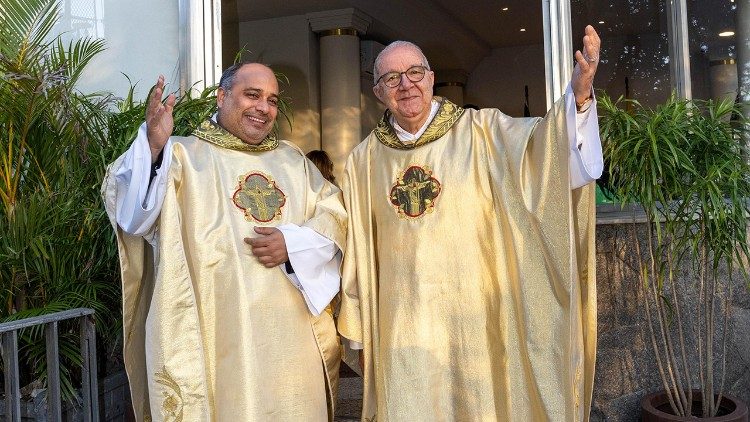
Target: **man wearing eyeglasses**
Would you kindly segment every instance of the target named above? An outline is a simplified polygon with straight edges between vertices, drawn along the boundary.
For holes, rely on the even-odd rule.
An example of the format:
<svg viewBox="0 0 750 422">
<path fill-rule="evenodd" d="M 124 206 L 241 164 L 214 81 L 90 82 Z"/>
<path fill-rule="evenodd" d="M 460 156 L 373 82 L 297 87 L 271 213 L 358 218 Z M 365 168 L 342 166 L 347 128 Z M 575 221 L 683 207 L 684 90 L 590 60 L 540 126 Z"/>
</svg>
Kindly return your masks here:
<svg viewBox="0 0 750 422">
<path fill-rule="evenodd" d="M 598 63 L 600 40 L 594 28 L 587 26 L 569 89 L 544 118 L 512 118 L 495 109 L 465 110 L 444 98 L 433 97 L 434 74 L 418 46 L 402 41 L 387 46 L 374 62 L 375 94 L 388 108 L 375 130 L 349 156 L 342 185 L 350 218 L 344 267 L 339 330 L 361 354 L 365 383 L 362 420 L 424 421 L 445 420 L 587 420 L 591 401 L 596 342 L 596 303 L 594 253 L 594 180 L 601 175 L 603 164 L 592 85 Z"/>
</svg>

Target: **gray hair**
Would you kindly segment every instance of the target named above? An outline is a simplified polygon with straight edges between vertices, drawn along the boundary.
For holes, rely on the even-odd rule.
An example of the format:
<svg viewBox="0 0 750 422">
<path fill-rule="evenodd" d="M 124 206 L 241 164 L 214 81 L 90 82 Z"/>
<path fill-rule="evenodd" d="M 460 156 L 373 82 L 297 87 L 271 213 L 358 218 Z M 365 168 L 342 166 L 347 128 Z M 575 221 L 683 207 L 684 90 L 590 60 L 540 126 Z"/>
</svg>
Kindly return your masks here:
<svg viewBox="0 0 750 422">
<path fill-rule="evenodd" d="M 408 41 L 398 40 L 391 43 L 384 48 L 378 55 L 375 60 L 373 68 L 373 83 L 376 84 L 381 75 L 380 76 L 379 70 L 383 57 L 386 53 L 394 49 L 402 47 L 407 47 L 412 49 L 418 53 L 421 58 L 423 67 L 424 65 L 430 71 L 430 66 L 426 57 L 420 48 L 415 44 Z"/>
<path fill-rule="evenodd" d="M 234 83 L 234 79 L 237 72 L 240 68 L 247 64 L 249 64 L 252 62 L 237 62 L 228 68 L 224 70 L 220 78 L 220 82 L 217 86 L 225 91 L 229 91 L 232 87 Z"/>
</svg>

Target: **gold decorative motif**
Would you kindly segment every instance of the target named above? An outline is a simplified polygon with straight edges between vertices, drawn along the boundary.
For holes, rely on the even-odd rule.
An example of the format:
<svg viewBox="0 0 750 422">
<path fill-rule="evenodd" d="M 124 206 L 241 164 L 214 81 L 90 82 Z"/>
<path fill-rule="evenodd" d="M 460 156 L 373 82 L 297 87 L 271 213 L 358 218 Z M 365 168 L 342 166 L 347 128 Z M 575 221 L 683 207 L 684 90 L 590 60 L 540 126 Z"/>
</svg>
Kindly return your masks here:
<svg viewBox="0 0 750 422">
<path fill-rule="evenodd" d="M 214 122 L 210 120 L 205 120 L 198 128 L 193 131 L 193 135 L 201 139 L 221 147 L 234 150 L 256 152 L 270 151 L 278 147 L 279 143 L 277 139 L 269 134 L 260 144 L 256 145 L 249 144 L 236 137 Z"/>
<path fill-rule="evenodd" d="M 275 182 L 270 176 L 257 171 L 253 171 L 244 175 L 239 178 L 239 185 L 232 198 L 235 205 L 239 208 L 244 211 L 246 220 L 264 223 L 281 219 L 282 208 L 285 204 L 285 194 L 277 186 Z"/>
<path fill-rule="evenodd" d="M 441 102 L 438 111 L 436 115 L 423 134 L 412 144 L 403 144 L 398 138 L 394 130 L 389 122 L 391 113 L 387 109 L 374 131 L 376 138 L 384 145 L 396 149 L 404 150 L 413 149 L 436 140 L 443 136 L 463 114 L 464 109 L 444 98 L 440 97 L 434 97 Z"/>
<path fill-rule="evenodd" d="M 157 383 L 163 385 L 169 389 L 169 391 L 164 391 L 164 400 L 162 403 L 162 408 L 165 413 L 164 421 L 169 420 L 179 422 L 183 420 L 183 410 L 184 404 L 180 386 L 169 373 L 164 366 L 161 371 L 157 371 L 154 376 Z"/>
<path fill-rule="evenodd" d="M 434 209 L 435 202 L 441 191 L 441 184 L 436 178 L 432 177 L 432 171 L 426 166 L 422 167 L 417 165 L 412 165 L 399 174 L 396 182 L 392 187 L 389 194 L 389 200 L 395 207 L 400 217 L 407 218 L 416 218 L 420 217 L 426 213 L 431 213 Z"/>
</svg>

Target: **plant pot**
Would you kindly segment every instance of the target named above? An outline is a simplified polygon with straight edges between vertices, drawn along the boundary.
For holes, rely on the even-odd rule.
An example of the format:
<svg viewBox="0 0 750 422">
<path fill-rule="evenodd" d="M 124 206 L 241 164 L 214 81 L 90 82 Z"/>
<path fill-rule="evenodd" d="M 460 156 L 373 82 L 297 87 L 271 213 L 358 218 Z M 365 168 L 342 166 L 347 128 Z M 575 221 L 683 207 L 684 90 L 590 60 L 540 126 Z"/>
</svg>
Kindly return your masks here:
<svg viewBox="0 0 750 422">
<path fill-rule="evenodd" d="M 748 422 L 748 408 L 746 404 L 740 400 L 731 396 L 723 395 L 718 416 L 709 418 L 700 418 L 702 407 L 701 401 L 702 397 L 701 391 L 693 390 L 692 398 L 693 402 L 692 409 L 695 416 L 689 417 L 677 416 L 673 414 L 666 392 L 662 391 L 650 394 L 643 398 L 641 402 L 642 415 L 642 422 L 649 422 L 684 421 L 695 421 L 697 417 L 700 421 L 723 422 Z"/>
</svg>

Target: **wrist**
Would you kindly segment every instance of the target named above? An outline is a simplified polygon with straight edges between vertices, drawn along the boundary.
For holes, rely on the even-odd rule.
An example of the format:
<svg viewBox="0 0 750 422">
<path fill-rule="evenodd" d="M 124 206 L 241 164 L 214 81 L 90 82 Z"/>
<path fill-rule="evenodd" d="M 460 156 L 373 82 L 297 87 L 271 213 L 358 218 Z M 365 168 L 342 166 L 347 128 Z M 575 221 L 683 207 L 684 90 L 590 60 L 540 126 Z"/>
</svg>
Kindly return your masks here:
<svg viewBox="0 0 750 422">
<path fill-rule="evenodd" d="M 587 98 L 580 102 L 576 99 L 575 101 L 577 113 L 583 113 L 587 111 L 591 105 L 593 101 L 593 97 L 589 95 Z"/>
</svg>

